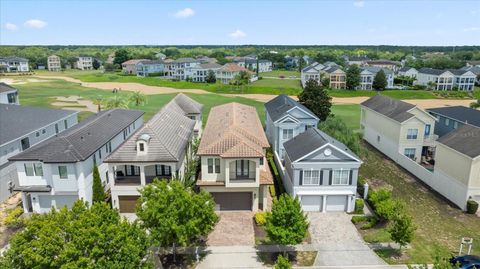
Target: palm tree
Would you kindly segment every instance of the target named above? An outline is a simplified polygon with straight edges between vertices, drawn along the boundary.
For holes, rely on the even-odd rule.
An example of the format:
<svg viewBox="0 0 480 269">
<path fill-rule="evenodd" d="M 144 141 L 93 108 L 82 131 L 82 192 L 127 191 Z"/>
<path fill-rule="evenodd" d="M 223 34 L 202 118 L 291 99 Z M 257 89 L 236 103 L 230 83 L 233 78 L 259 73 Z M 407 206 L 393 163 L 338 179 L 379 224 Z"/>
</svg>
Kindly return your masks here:
<svg viewBox="0 0 480 269">
<path fill-rule="evenodd" d="M 104 103 L 105 102 L 104 98 L 101 95 L 97 96 L 97 97 L 93 99 L 92 103 L 97 106 L 97 112 L 100 112 L 101 111 L 101 107 Z"/>
<path fill-rule="evenodd" d="M 146 104 L 147 100 L 146 95 L 139 91 L 137 91 L 130 95 L 129 100 L 129 101 L 134 103 L 137 107 L 141 105 Z"/>
<path fill-rule="evenodd" d="M 122 97 L 120 97 L 117 95 L 115 95 L 115 96 L 109 99 L 105 102 L 105 107 L 108 109 L 119 108 L 128 109 L 129 104 L 128 100 Z"/>
<path fill-rule="evenodd" d="M 476 102 L 472 102 L 470 105 L 471 108 L 475 109 L 479 109 L 480 107 L 480 98 L 478 98 Z"/>
</svg>

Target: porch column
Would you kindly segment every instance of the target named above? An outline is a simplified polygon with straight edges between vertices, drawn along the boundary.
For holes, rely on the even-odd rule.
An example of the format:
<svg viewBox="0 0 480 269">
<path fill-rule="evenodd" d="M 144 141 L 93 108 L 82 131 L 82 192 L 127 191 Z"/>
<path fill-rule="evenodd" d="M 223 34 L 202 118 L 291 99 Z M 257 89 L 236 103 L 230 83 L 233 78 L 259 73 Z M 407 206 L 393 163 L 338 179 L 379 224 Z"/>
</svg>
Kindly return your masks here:
<svg viewBox="0 0 480 269">
<path fill-rule="evenodd" d="M 352 211 L 350 209 L 351 207 L 351 202 L 353 198 L 353 196 L 349 195 L 347 199 L 347 211 L 348 213 Z"/>
<path fill-rule="evenodd" d="M 29 212 L 28 207 L 28 205 L 27 196 L 25 192 L 23 192 L 21 193 L 22 199 L 22 204 L 24 212 Z"/>
<path fill-rule="evenodd" d="M 145 171 L 145 167 L 143 165 L 139 166 L 140 168 L 140 176 L 141 186 L 145 186 L 146 184 Z"/>
<path fill-rule="evenodd" d="M 225 187 L 226 185 L 226 188 L 230 181 L 230 177 L 229 179 L 230 174 L 228 173 L 230 173 L 229 169 L 230 161 L 229 159 L 225 159 L 225 170 L 224 168 L 225 174 Z"/>
<path fill-rule="evenodd" d="M 265 211 L 266 211 L 268 207 L 267 202 L 268 204 L 268 198 L 267 196 L 269 195 L 268 192 L 269 185 L 262 185 L 262 189 L 261 192 L 262 190 L 263 202 L 263 206 L 262 210 Z"/>
<path fill-rule="evenodd" d="M 112 164 L 108 164 L 108 176 L 110 187 L 111 190 L 114 187 L 115 183 L 115 175 L 114 171 L 116 166 Z"/>
<path fill-rule="evenodd" d="M 326 212 L 327 197 L 327 195 L 323 195 L 322 210 L 322 212 Z"/>
</svg>

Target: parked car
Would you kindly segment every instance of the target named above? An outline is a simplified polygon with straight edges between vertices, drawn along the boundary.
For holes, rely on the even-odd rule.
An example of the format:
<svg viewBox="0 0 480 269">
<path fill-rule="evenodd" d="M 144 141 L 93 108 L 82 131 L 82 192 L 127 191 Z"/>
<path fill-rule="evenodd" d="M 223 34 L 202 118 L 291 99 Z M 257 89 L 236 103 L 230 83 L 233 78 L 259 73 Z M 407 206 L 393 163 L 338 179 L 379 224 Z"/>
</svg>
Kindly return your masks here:
<svg viewBox="0 0 480 269">
<path fill-rule="evenodd" d="M 464 255 L 466 256 L 452 257 L 449 262 L 453 265 L 458 265 L 460 269 L 480 269 L 480 256 L 468 255 Z"/>
</svg>

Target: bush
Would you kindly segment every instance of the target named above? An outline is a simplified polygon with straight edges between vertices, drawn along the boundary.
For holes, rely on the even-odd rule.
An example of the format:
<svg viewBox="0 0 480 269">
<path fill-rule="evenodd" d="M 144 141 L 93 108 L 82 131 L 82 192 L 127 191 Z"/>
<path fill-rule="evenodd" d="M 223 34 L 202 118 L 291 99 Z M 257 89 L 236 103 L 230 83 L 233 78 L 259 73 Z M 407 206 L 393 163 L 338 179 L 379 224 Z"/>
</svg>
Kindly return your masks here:
<svg viewBox="0 0 480 269">
<path fill-rule="evenodd" d="M 364 186 L 366 182 L 366 180 L 362 177 L 359 176 L 357 182 L 357 192 L 361 195 L 359 196 L 364 197 L 364 193 L 365 191 Z"/>
<path fill-rule="evenodd" d="M 378 220 L 377 218 L 373 217 L 368 217 L 367 219 L 367 223 L 366 223 L 359 228 L 362 230 L 366 230 L 372 228 L 377 224 Z"/>
<path fill-rule="evenodd" d="M 266 218 L 268 214 L 268 212 L 257 212 L 255 215 L 255 220 L 256 224 L 260 226 L 264 226 L 266 223 Z"/>
<path fill-rule="evenodd" d="M 354 213 L 357 214 L 362 214 L 364 213 L 363 208 L 364 210 L 364 203 L 363 199 L 361 199 L 357 198 L 355 201 L 355 208 Z"/>
<path fill-rule="evenodd" d="M 154 73 L 150 73 L 149 72 L 148 77 L 156 77 L 163 76 L 164 74 L 164 72 L 152 72 Z"/>
<path fill-rule="evenodd" d="M 368 217 L 366 216 L 353 216 L 351 220 L 352 223 L 355 224 L 366 221 Z"/>
<path fill-rule="evenodd" d="M 269 185 L 269 189 L 271 197 L 276 197 L 276 194 L 275 185 Z"/>
<path fill-rule="evenodd" d="M 467 203 L 467 213 L 470 214 L 475 214 L 477 211 L 479 207 L 479 205 L 476 201 L 472 200 L 468 200 Z"/>
<path fill-rule="evenodd" d="M 391 199 L 392 197 L 392 192 L 386 189 L 382 188 L 376 191 L 370 190 L 368 194 L 368 200 L 374 209 L 376 209 L 377 206 L 380 202 Z"/>
<path fill-rule="evenodd" d="M 279 255 L 277 258 L 277 259 L 274 266 L 275 269 L 288 269 L 292 268 L 292 267 L 289 261 L 288 256 L 286 257 L 282 255 Z"/>
<path fill-rule="evenodd" d="M 7 215 L 4 220 L 4 223 L 7 227 L 12 228 L 19 228 L 23 226 L 24 224 L 24 219 L 21 217 L 24 211 L 23 212 L 23 208 L 19 207 L 16 207 L 16 208 L 8 210 L 7 213 Z"/>
</svg>

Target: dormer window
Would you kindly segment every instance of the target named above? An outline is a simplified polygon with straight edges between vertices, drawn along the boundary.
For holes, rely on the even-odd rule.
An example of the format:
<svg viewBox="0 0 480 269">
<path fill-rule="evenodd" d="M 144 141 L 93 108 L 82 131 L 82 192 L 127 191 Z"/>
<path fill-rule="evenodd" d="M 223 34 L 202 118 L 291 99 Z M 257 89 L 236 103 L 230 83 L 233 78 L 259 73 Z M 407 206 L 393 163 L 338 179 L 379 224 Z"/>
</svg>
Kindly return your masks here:
<svg viewBox="0 0 480 269">
<path fill-rule="evenodd" d="M 146 134 L 141 134 L 138 138 L 136 144 L 137 155 L 142 155 L 147 154 L 148 150 L 148 144 L 151 138 L 150 135 Z"/>
<path fill-rule="evenodd" d="M 145 148 L 144 143 L 139 143 L 139 151 L 144 152 L 145 149 L 144 146 Z"/>
</svg>

